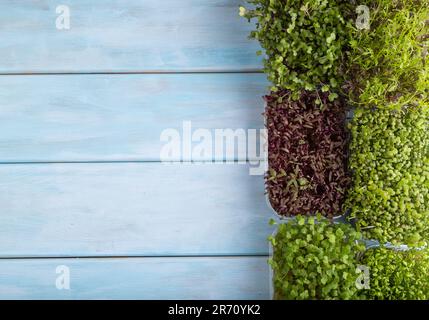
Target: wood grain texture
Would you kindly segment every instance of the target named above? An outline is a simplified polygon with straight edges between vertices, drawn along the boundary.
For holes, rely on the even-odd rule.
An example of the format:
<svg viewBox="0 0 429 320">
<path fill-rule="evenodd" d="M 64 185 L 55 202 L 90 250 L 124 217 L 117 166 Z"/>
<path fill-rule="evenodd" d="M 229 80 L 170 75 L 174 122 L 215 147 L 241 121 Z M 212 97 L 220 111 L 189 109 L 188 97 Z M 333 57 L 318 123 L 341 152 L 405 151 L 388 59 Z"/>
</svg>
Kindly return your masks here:
<svg viewBox="0 0 429 320">
<path fill-rule="evenodd" d="M 263 96 L 267 86 L 264 74 L 164 74 L 162 75 L 85 75 L 23 76 L 0 76 L 0 162 L 87 161 L 159 161 L 161 148 L 168 143 L 159 139 L 163 130 L 168 128 L 177 129 L 183 138 L 183 121 L 191 121 L 192 132 L 199 128 L 209 129 L 214 138 L 214 129 L 263 129 Z M 241 160 L 248 158 L 246 153 L 237 148 L 218 152 L 213 148 L 213 155 L 194 154 L 193 160 L 210 160 L 214 159 Z M 252 155 L 260 149 L 257 145 L 253 145 L 257 150 L 249 150 Z M 182 160 L 190 160 L 189 155 L 183 154 Z M 196 146 L 200 142 L 196 140 L 192 145 Z"/>
<path fill-rule="evenodd" d="M 0 260 L 0 299 L 269 299 L 269 271 L 266 257 L 233 257 L 229 258 L 215 257 L 197 258 L 144 258 L 100 259 L 50 259 Z M 70 290 L 57 290 L 55 284 L 57 275 L 55 270 L 60 264 L 68 267 L 70 271 Z"/>
<path fill-rule="evenodd" d="M 269 299 L 268 249 L 267 236 L 273 232 L 267 221 L 273 216 L 265 201 L 263 176 L 250 176 L 248 164 L 164 164 L 157 162 L 163 145 L 159 135 L 165 129 L 182 130 L 183 121 L 192 121 L 192 129 L 259 129 L 263 127 L 263 96 L 268 85 L 263 74 L 255 73 L 263 65 L 255 53 L 260 48 L 257 42 L 246 37 L 254 26 L 238 15 L 238 8 L 245 0 L 106 0 L 102 1 L 4 0 L 0 2 L 0 182 L 0 299 Z M 69 266 L 71 273 L 71 290 L 55 289 L 55 268 L 59 265 Z M 56 5 L 69 5 L 71 12 L 71 30 L 56 30 Z M 249 155 L 226 149 L 226 154 L 205 155 L 193 160 L 245 160 Z M 38 163 L 34 162 L 92 162 L 88 163 Z M 192 160 L 186 155 L 179 160 Z"/>
<path fill-rule="evenodd" d="M 222 70 L 248 70 L 261 68 L 261 59 L 254 54 L 259 48 L 257 41 L 249 40 L 248 35 L 253 26 L 238 15 L 238 8 L 245 0 L 111 0 L 98 1 L 78 0 L 65 0 L 60 2 L 53 0 L 1 0 L 0 8 L 0 73 L 93 72 L 114 72 Z M 56 6 L 61 5 L 69 5 L 71 21 L 70 30 L 57 30 L 56 25 Z"/>
<path fill-rule="evenodd" d="M 106 163 L 74 164 L 38 164 L 0 165 L 0 257 L 123 256 L 208 255 L 268 254 L 267 236 L 273 231 L 267 222 L 272 216 L 265 202 L 263 176 L 249 176 L 249 166 L 240 164 L 216 164 Z"/>
</svg>

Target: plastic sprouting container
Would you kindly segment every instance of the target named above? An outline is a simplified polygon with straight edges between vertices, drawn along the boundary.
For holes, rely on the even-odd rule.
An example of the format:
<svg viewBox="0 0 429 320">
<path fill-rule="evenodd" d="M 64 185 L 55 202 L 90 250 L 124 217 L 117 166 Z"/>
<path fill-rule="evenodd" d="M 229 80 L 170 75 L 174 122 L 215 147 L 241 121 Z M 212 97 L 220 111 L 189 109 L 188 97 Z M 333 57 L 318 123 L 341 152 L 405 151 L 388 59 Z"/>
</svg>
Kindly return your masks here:
<svg viewBox="0 0 429 320">
<path fill-rule="evenodd" d="M 426 249 L 427 245 L 421 247 L 415 248 L 411 248 L 406 245 L 394 245 L 390 243 L 383 244 L 385 248 L 397 251 L 405 251 L 413 249 L 418 250 Z M 274 272 L 270 265 L 269 267 L 269 289 L 270 299 L 274 299 L 275 292 L 274 281 Z M 381 246 L 379 242 L 375 240 L 362 239 L 361 241 L 365 244 L 366 250 L 378 248 Z M 274 249 L 271 243 L 269 243 L 269 259 L 272 259 L 274 255 Z M 272 237 L 275 237 L 277 233 L 278 228 L 272 233 Z M 292 217 L 288 219 L 294 219 Z"/>
</svg>

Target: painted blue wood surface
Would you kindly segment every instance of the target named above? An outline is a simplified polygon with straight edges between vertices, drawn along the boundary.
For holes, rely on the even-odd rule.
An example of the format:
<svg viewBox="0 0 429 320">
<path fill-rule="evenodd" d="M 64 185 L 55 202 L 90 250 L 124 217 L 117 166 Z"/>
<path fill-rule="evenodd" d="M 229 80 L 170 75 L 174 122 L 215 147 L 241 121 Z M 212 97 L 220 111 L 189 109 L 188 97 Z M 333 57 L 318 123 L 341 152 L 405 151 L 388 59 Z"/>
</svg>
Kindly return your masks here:
<svg viewBox="0 0 429 320">
<path fill-rule="evenodd" d="M 194 129 L 262 129 L 263 96 L 267 86 L 264 74 L 233 72 L 254 71 L 261 69 L 261 58 L 254 54 L 259 48 L 257 41 L 246 39 L 253 26 L 238 16 L 238 7 L 245 0 L 106 0 L 102 1 L 2 0 L 0 7 L 0 298 L 7 299 L 115 299 L 269 299 L 266 237 L 273 231 L 267 222 L 272 215 L 265 201 L 262 176 L 249 176 L 249 166 L 241 164 L 159 164 L 160 132 L 167 128 L 181 129 L 183 121 L 190 120 Z M 71 268 L 71 291 L 60 291 L 55 288 L 55 267 L 62 264 Z M 64 4 L 71 8 L 71 30 L 56 30 L 56 6 Z M 245 159 L 246 155 L 228 153 L 226 159 Z M 67 73 L 63 75 L 21 75 L 34 73 Z M 219 159 L 222 155 L 216 155 L 193 160 Z M 86 73 L 122 73 L 96 75 Z M 59 163 L 54 162 L 91 162 L 87 163 Z"/>
<path fill-rule="evenodd" d="M 254 54 L 259 48 L 257 41 L 248 40 L 248 35 L 253 26 L 238 15 L 238 8 L 245 0 L 106 0 L 102 1 L 72 0 L 61 1 L 53 0 L 1 0 L 0 5 L 0 73 L 55 72 L 130 72 L 153 71 L 238 70 L 260 69 L 261 59 Z M 71 21 L 69 30 L 57 30 L 56 25 L 56 9 L 57 5 L 69 5 Z"/>
<path fill-rule="evenodd" d="M 63 161 L 125 161 L 129 160 L 148 161 L 159 161 L 161 148 L 167 143 L 160 141 L 161 132 L 167 128 L 177 129 L 183 138 L 183 121 L 190 121 L 194 132 L 199 128 L 209 129 L 214 138 L 214 129 L 263 129 L 263 96 L 268 85 L 263 74 L 163 74 L 161 75 L 88 75 L 20 76 L 0 76 L 0 162 Z M 193 160 L 210 160 L 214 159 L 243 160 L 247 158 L 246 150 L 227 150 L 222 153 L 213 149 L 213 156 L 194 154 Z M 191 160 L 187 154 L 183 154 L 182 160 Z M 249 150 L 249 155 L 256 154 L 254 150 Z M 250 145 L 255 147 L 259 151 L 258 145 Z"/>
<path fill-rule="evenodd" d="M 267 236 L 273 231 L 268 222 L 272 215 L 265 202 L 263 176 L 249 176 L 249 166 L 238 164 L 196 164 L 124 163 L 108 164 L 93 163 L 89 164 L 52 164 L 0 165 L 0 257 L 104 256 L 177 255 L 238 255 L 268 254 Z"/>
<path fill-rule="evenodd" d="M 203 257 L 193 258 L 178 258 L 79 259 L 48 259 L 0 260 L 0 299 L 269 299 L 269 271 L 266 257 L 233 257 L 229 258 L 215 257 Z M 55 270 L 60 264 L 68 267 L 70 271 L 70 290 L 58 290 L 55 285 L 57 275 Z"/>
</svg>

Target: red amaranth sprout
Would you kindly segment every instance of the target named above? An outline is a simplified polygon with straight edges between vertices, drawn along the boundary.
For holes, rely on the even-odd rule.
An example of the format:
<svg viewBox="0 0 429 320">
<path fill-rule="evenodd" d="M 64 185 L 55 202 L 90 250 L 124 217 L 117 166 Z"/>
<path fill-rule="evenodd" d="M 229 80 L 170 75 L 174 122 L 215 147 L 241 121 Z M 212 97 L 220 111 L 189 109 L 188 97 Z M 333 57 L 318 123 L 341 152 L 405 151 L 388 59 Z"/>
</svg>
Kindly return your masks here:
<svg viewBox="0 0 429 320">
<path fill-rule="evenodd" d="M 269 171 L 266 175 L 266 184 L 268 196 L 273 209 L 281 216 L 294 216 L 300 214 L 313 215 L 319 212 L 330 218 L 343 214 L 342 207 L 346 191 L 351 180 L 347 171 L 347 152 L 348 136 L 345 125 L 346 111 L 340 98 L 331 103 L 328 98 L 329 94 L 320 92 L 303 92 L 297 102 L 290 99 L 290 91 L 281 91 L 265 97 L 267 103 L 266 112 L 266 124 L 268 131 L 268 149 Z"/>
</svg>

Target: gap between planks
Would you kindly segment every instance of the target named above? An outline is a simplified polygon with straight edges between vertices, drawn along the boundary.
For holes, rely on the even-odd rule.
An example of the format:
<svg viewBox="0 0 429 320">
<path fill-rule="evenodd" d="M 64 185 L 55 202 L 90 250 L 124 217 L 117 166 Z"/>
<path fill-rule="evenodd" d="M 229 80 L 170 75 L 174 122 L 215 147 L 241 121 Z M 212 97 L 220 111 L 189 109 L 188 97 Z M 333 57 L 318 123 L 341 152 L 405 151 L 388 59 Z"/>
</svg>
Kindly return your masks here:
<svg viewBox="0 0 429 320">
<path fill-rule="evenodd" d="M 158 70 L 136 71 L 100 71 L 96 72 L 86 71 L 79 71 L 73 72 L 67 71 L 45 72 L 39 71 L 41 72 L 0 72 L 0 76 L 35 76 L 58 75 L 132 75 L 139 74 L 143 75 L 147 74 L 150 75 L 155 74 L 159 75 L 166 74 L 250 74 L 255 73 L 262 74 L 263 70 L 258 68 L 256 69 L 250 68 L 252 69 L 210 69 L 206 70 L 202 69 L 192 70 Z"/>
<path fill-rule="evenodd" d="M 179 164 L 193 164 L 197 165 L 202 164 L 244 164 L 250 164 L 263 163 L 267 161 L 259 158 L 249 158 L 244 160 L 205 160 L 207 161 L 199 160 L 181 160 L 166 161 L 154 160 L 105 160 L 71 161 L 0 161 L 0 165 L 14 165 L 29 164 L 27 165 L 36 164 L 116 164 L 151 163 Z"/>
<path fill-rule="evenodd" d="M 110 255 L 90 256 L 92 255 L 84 256 L 21 256 L 0 256 L 0 261 L 3 260 L 49 260 L 62 259 L 60 260 L 69 259 L 77 259 L 81 260 L 88 259 L 146 259 L 179 258 L 211 258 L 222 259 L 245 258 L 267 258 L 271 257 L 265 253 L 256 253 L 254 254 L 231 254 L 215 255 L 217 254 L 209 255 L 205 254 L 201 255 L 200 254 L 182 255 L 130 255 L 126 256 L 120 255 Z"/>
</svg>

